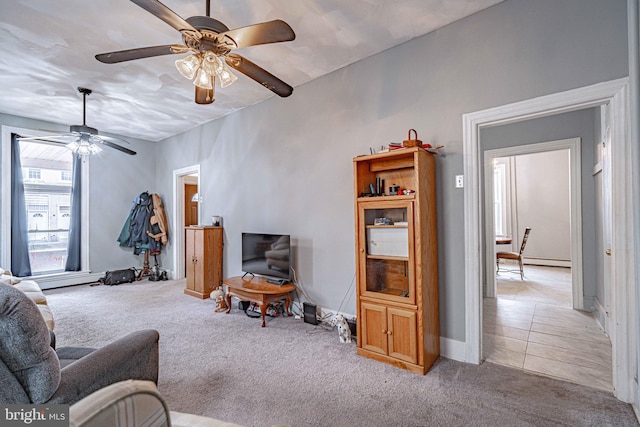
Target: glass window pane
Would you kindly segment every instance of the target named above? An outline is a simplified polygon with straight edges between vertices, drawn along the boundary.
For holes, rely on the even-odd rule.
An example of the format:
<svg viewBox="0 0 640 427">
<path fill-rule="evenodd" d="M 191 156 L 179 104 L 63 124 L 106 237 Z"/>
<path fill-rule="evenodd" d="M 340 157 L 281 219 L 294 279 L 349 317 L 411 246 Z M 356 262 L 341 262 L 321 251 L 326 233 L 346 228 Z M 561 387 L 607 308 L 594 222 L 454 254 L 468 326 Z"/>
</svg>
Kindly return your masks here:
<svg viewBox="0 0 640 427">
<path fill-rule="evenodd" d="M 379 208 L 377 209 L 366 209 L 364 213 L 364 223 L 367 242 L 366 253 L 366 291 L 380 293 L 390 296 L 405 298 L 410 297 L 409 252 L 409 237 L 408 213 L 406 208 Z"/>
<path fill-rule="evenodd" d="M 23 170 L 23 176 L 27 177 L 24 184 L 28 223 L 29 254 L 31 265 L 32 275 L 64 271 L 67 255 L 67 245 L 70 216 L 71 181 L 73 158 L 72 152 L 65 147 L 41 142 L 21 141 L 21 163 Z"/>
<path fill-rule="evenodd" d="M 506 170 L 505 163 L 494 164 L 494 218 L 495 223 L 494 226 L 495 236 L 506 236 Z"/>
</svg>

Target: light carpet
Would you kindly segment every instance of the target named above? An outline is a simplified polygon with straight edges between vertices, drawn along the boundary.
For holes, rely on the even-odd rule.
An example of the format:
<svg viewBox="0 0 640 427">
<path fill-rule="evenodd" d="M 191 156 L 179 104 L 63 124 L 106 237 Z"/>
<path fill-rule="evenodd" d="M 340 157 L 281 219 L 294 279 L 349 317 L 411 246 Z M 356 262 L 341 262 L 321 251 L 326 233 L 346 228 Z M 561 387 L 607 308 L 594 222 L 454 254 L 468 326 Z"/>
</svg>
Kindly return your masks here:
<svg viewBox="0 0 640 427">
<path fill-rule="evenodd" d="M 569 425 L 600 426 L 638 426 L 632 407 L 617 400 L 609 393 L 488 363 L 477 366 L 440 358 L 425 377 L 358 356 L 355 342 L 341 345 L 336 331 L 308 324 L 290 317 L 267 318 L 267 328 L 261 328 L 259 319 L 251 318 L 238 310 L 235 301 L 231 314 L 215 313 L 215 301 L 198 299 L 184 294 L 185 281 L 152 282 L 145 280 L 113 287 L 84 285 L 45 291 L 55 317 L 58 346 L 76 345 L 98 347 L 138 329 L 151 328 L 160 332 L 160 358 L 159 389 L 171 410 L 208 416 L 248 426 L 269 426 L 277 424 L 296 426 L 454 426 L 478 425 L 541 426 Z"/>
</svg>

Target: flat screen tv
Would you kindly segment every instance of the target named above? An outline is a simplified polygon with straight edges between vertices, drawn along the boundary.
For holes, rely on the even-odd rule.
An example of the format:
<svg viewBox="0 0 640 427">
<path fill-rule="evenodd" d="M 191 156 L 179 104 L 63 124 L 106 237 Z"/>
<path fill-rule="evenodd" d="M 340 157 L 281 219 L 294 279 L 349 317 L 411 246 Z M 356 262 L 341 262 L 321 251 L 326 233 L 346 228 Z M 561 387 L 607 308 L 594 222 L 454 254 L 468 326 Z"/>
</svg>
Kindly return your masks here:
<svg viewBox="0 0 640 427">
<path fill-rule="evenodd" d="M 290 235 L 280 234 L 248 233 L 244 232 L 242 235 L 242 271 L 248 274 L 264 276 L 279 279 L 286 281 L 291 281 L 292 277 L 291 270 L 291 254 Z"/>
</svg>

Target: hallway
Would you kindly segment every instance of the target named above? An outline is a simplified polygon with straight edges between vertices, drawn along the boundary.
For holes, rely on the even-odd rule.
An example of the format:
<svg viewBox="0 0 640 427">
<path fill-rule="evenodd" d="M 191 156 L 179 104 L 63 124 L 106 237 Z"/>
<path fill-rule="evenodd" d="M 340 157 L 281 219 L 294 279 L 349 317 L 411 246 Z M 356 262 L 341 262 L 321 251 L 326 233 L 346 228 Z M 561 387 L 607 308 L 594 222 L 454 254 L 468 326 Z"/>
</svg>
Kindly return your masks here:
<svg viewBox="0 0 640 427">
<path fill-rule="evenodd" d="M 599 327 L 591 314 L 571 309 L 571 276 L 569 268 L 532 266 L 526 265 L 525 270 L 525 280 L 521 282 L 519 274 L 501 272 L 498 278 L 498 299 L 485 298 L 483 304 L 483 350 L 484 360 L 498 364 L 510 366 L 552 377 L 612 392 L 612 377 L 611 342 Z"/>
</svg>

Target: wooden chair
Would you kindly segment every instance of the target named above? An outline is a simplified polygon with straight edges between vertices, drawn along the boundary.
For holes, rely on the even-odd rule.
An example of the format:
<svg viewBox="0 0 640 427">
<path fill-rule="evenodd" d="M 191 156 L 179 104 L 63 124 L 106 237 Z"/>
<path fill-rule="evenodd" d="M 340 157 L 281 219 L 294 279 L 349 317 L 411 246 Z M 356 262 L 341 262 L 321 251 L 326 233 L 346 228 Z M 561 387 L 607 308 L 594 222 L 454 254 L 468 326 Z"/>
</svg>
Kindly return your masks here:
<svg viewBox="0 0 640 427">
<path fill-rule="evenodd" d="M 523 262 L 523 257 L 522 255 L 526 245 L 531 228 L 527 227 L 525 231 L 519 252 L 505 251 L 501 251 L 496 253 L 496 258 L 497 272 L 500 273 L 500 260 L 502 259 L 517 260 L 519 264 L 519 269 L 522 281 L 524 279 Z M 508 271 L 507 269 L 502 271 Z"/>
</svg>

